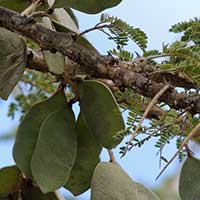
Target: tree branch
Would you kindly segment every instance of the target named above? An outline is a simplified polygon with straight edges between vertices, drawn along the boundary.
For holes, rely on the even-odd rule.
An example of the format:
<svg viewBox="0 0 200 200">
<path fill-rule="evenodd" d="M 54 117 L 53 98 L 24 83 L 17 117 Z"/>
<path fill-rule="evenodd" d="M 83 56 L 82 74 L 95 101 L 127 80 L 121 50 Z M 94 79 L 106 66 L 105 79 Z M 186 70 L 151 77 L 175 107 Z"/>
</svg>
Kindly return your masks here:
<svg viewBox="0 0 200 200">
<path fill-rule="evenodd" d="M 111 79 L 117 86 L 122 87 L 128 87 L 133 88 L 139 93 L 144 96 L 152 98 L 163 88 L 166 83 L 157 83 L 147 78 L 145 75 L 146 74 L 134 72 L 134 68 L 137 64 L 134 60 L 130 63 L 115 60 L 111 58 L 101 55 L 95 51 L 89 50 L 82 46 L 76 43 L 76 39 L 74 33 L 63 33 L 52 31 L 36 23 L 33 19 L 19 14 L 6 8 L 0 7 L 0 26 L 12 31 L 14 31 L 31 38 L 37 42 L 43 49 L 55 50 L 61 52 L 74 62 L 79 64 L 83 71 L 84 71 L 94 78 L 102 78 Z M 176 109 L 187 109 L 193 114 L 200 113 L 200 97 L 195 93 L 185 94 L 177 92 L 174 87 L 170 87 L 167 92 L 160 97 L 159 100 L 164 102 Z"/>
<path fill-rule="evenodd" d="M 31 69 L 33 69 L 37 71 L 44 72 L 49 72 L 48 66 L 46 64 L 43 56 L 41 51 L 34 51 L 29 48 L 28 47 L 27 54 L 27 67 Z"/>
</svg>

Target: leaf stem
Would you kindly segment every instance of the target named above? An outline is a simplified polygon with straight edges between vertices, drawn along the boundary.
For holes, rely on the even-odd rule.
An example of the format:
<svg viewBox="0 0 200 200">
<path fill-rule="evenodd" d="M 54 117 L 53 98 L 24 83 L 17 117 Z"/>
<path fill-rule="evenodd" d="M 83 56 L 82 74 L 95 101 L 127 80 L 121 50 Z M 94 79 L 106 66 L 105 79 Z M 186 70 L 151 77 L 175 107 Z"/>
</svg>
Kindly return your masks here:
<svg viewBox="0 0 200 200">
<path fill-rule="evenodd" d="M 109 158 L 110 158 L 110 162 L 114 163 L 118 163 L 117 162 L 115 158 L 114 154 L 112 150 L 108 150 Z"/>
<path fill-rule="evenodd" d="M 100 23 L 96 24 L 94 27 L 87 29 L 79 34 L 78 37 L 80 37 L 87 33 L 92 31 L 101 29 L 105 28 L 109 28 L 113 26 L 112 24 L 106 24 L 100 25 Z"/>
</svg>

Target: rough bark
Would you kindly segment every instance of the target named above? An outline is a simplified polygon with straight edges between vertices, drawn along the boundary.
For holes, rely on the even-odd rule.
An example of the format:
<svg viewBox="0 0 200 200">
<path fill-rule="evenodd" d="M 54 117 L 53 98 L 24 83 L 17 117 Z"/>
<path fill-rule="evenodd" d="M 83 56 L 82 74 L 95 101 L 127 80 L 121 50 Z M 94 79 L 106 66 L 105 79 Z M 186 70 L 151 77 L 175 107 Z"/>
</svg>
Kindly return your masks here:
<svg viewBox="0 0 200 200">
<path fill-rule="evenodd" d="M 93 78 L 104 78 L 112 80 L 116 85 L 122 88 L 125 87 L 133 88 L 139 93 L 144 96 L 152 98 L 161 90 L 166 83 L 157 83 L 148 78 L 142 71 L 138 72 L 134 71 L 134 68 L 139 67 L 144 67 L 145 62 L 144 64 L 143 60 L 134 60 L 131 62 L 126 62 L 118 61 L 106 56 L 103 56 L 93 50 L 89 50 L 84 47 L 77 44 L 76 39 L 76 35 L 73 33 L 61 33 L 50 30 L 36 23 L 33 19 L 19 14 L 11 10 L 0 7 L 0 26 L 28 37 L 33 39 L 35 41 L 40 45 L 42 49 L 48 49 L 52 51 L 58 51 L 66 55 L 69 59 L 75 63 L 79 64 L 80 69 L 91 76 Z M 166 93 L 161 96 L 158 100 L 164 102 L 176 109 L 187 109 L 193 114 L 200 113 L 200 97 L 194 93 L 187 94 L 179 93 L 175 90 L 174 86 L 171 86 Z M 42 59 L 36 59 L 37 55 L 29 56 L 28 68 L 29 67 L 43 72 L 47 72 L 47 66 L 43 63 Z"/>
</svg>

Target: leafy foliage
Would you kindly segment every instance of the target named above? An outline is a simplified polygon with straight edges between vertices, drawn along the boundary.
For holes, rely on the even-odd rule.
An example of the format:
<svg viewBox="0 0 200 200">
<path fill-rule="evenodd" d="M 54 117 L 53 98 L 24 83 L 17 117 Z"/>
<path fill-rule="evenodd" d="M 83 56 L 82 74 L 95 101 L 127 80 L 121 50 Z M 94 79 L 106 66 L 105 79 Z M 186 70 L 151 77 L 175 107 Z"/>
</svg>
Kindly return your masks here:
<svg viewBox="0 0 200 200">
<path fill-rule="evenodd" d="M 35 105 L 27 112 L 22 121 L 18 129 L 16 138 L 13 150 L 13 155 L 14 159 L 17 164 L 17 165 L 23 172 L 26 176 L 27 177 L 32 177 L 31 166 L 31 162 L 33 153 L 35 149 L 39 134 L 40 129 L 45 119 L 52 113 L 64 107 L 65 107 L 66 101 L 65 97 L 62 91 L 53 96 L 49 99 Z M 34 127 L 32 128 L 30 130 L 30 127 Z"/>
<path fill-rule="evenodd" d="M 162 53 L 154 51 L 155 55 L 152 55 L 152 58 L 167 57 L 169 57 L 169 59 L 165 60 L 160 64 L 158 64 L 159 70 L 162 71 L 174 71 L 180 73 L 188 79 L 189 79 L 198 84 L 199 84 L 200 80 L 199 74 L 200 48 L 200 44 L 199 40 L 200 36 L 200 27 L 200 22 L 199 18 L 194 18 L 194 19 L 187 22 L 183 22 L 173 25 L 171 29 L 169 30 L 172 32 L 179 33 L 183 33 L 183 35 L 180 41 L 176 41 L 170 45 L 163 45 L 163 48 Z"/>
<path fill-rule="evenodd" d="M 7 167 L 0 170 L 0 197 L 4 198 L 40 200 L 61 198 L 53 191 L 63 186 L 75 195 L 81 194 L 91 187 L 91 200 L 108 199 L 159 199 L 142 185 L 131 180 L 118 164 L 116 164 L 110 155 L 111 163 L 101 162 L 99 156 L 103 146 L 109 150 L 117 146 L 127 134 L 132 134 L 140 121 L 143 114 L 150 100 L 140 95 L 134 88 L 125 88 L 121 85 L 113 92 L 102 82 L 94 80 L 78 80 L 73 76 L 67 83 L 63 82 L 63 75 L 68 58 L 58 52 L 53 53 L 40 47 L 36 42 L 13 33 L 1 28 L 0 51 L 1 58 L 0 63 L 0 97 L 6 99 L 16 84 L 18 89 L 14 96 L 15 100 L 10 105 L 8 115 L 13 118 L 18 110 L 24 116 L 19 126 L 13 150 L 13 156 L 17 166 Z M 109 56 L 118 57 L 121 63 L 132 61 L 136 63 L 140 56 L 137 52 L 130 52 L 125 49 L 130 40 L 137 44 L 143 52 L 142 58 L 146 66 L 152 70 L 135 71 L 150 79 L 155 72 L 159 75 L 163 72 L 175 72 L 176 78 L 184 77 L 184 81 L 195 83 L 189 88 L 198 89 L 200 81 L 200 18 L 195 18 L 187 22 L 181 22 L 171 27 L 170 31 L 176 33 L 182 33 L 181 39 L 169 44 L 163 45 L 162 51 L 155 50 L 147 50 L 147 36 L 143 31 L 130 25 L 118 18 L 102 13 L 100 21 L 95 27 L 85 31 L 85 33 L 98 29 L 107 35 L 109 40 L 115 41 L 117 48 L 109 51 Z M 140 136 L 133 139 L 132 147 L 141 147 L 152 138 L 158 138 L 154 146 L 159 149 L 160 161 L 169 162 L 167 158 L 163 155 L 162 151 L 175 137 L 177 149 L 181 146 L 185 138 L 199 122 L 199 116 L 192 116 L 187 109 L 173 110 L 170 105 L 157 104 L 149 112 L 148 116 L 149 120 L 147 125 L 142 124 L 139 131 Z M 93 45 L 79 32 L 77 20 L 71 9 L 73 8 L 86 13 L 96 13 L 119 4 L 122 0 L 110 0 L 94 1 L 85 0 L 81 1 L 69 0 L 46 0 L 36 9 L 41 15 L 36 19 L 44 26 L 54 31 L 75 33 L 77 37 L 76 43 L 99 54 Z M 189 155 L 182 169 L 179 188 L 181 199 L 199 199 L 198 179 L 199 161 Z M 27 47 L 37 51 L 42 51 L 43 55 L 51 73 L 42 73 L 31 70 L 25 70 Z M 16 0 L 12 1 L 0 0 L 0 5 L 21 12 L 29 6 L 29 1 Z M 76 122 L 71 106 L 78 100 L 81 112 Z M 180 161 L 185 157 L 189 147 L 187 146 L 178 152 Z M 122 116 L 122 112 L 127 112 L 127 122 L 125 127 Z M 191 138 L 199 143 L 199 134 Z M 125 152 L 125 146 L 120 146 L 120 153 Z M 187 87 L 182 93 L 190 93 Z M 155 59 L 162 58 L 161 62 Z M 135 53 L 138 58 L 133 58 Z M 168 81 L 166 76 L 164 82 Z M 198 94 L 199 90 L 194 92 Z"/>
<path fill-rule="evenodd" d="M 147 37 L 145 33 L 141 30 L 139 28 L 135 28 L 127 24 L 127 23 L 116 17 L 110 16 L 106 14 L 102 14 L 100 19 L 101 23 L 106 23 L 110 24 L 109 30 L 111 34 L 105 32 L 109 37 L 107 38 L 113 40 L 117 45 L 119 49 L 120 49 L 127 45 L 130 38 L 133 42 L 134 42 L 144 51 L 147 46 Z"/>
<path fill-rule="evenodd" d="M 122 49 L 123 50 L 118 50 L 114 49 L 108 52 L 111 54 L 117 56 L 120 60 L 125 61 L 129 61 L 133 59 L 134 55 L 130 52 Z"/>
<path fill-rule="evenodd" d="M 172 26 L 170 30 L 171 32 L 178 33 L 182 32 L 183 34 L 182 38 L 180 39 L 183 41 L 190 42 L 188 41 L 193 41 L 195 45 L 200 45 L 200 18 L 195 17 L 197 18 L 192 19 L 189 21 L 184 21 L 179 23 Z"/>
</svg>

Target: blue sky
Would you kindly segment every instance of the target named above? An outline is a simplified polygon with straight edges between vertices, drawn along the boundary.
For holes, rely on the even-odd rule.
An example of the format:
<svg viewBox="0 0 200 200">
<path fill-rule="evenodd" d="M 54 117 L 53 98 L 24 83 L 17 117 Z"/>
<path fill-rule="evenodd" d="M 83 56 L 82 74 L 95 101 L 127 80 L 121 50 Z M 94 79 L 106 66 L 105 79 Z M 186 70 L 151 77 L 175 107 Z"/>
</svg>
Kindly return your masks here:
<svg viewBox="0 0 200 200">
<path fill-rule="evenodd" d="M 160 0 L 142 0 L 138 1 L 132 0 L 124 0 L 121 4 L 114 8 L 105 11 L 105 12 L 115 16 L 117 16 L 135 27 L 138 27 L 145 31 L 149 39 L 148 49 L 161 49 L 163 43 L 169 43 L 181 36 L 168 32 L 169 28 L 175 23 L 195 17 L 200 17 L 200 11 L 199 13 L 200 4 L 200 0 L 170 0 L 166 1 Z M 118 149 L 115 150 L 115 154 L 120 164 L 128 173 L 133 179 L 142 182 L 150 187 L 154 187 L 161 183 L 166 177 L 176 172 L 177 160 L 172 164 L 161 178 L 155 183 L 155 179 L 159 172 L 158 158 L 156 155 L 157 149 L 154 148 L 155 141 L 151 141 L 142 148 L 140 149 L 135 149 L 128 153 L 123 159 L 119 159 L 118 153 Z M 114 47 L 114 44 L 106 39 L 107 38 L 97 31 L 91 33 L 87 34 L 87 38 L 91 41 L 102 54 L 106 54 L 106 52 Z M 11 120 L 6 117 L 7 107 L 8 103 L 0 100 L 0 135 L 16 126 L 19 119 Z M 12 142 L 2 143 L 0 140 L 0 167 L 13 163 L 11 154 L 12 146 Z M 80 29 L 84 30 L 93 26 L 98 22 L 100 15 L 87 15 L 79 12 L 75 12 L 80 22 Z M 175 150 L 175 146 L 172 144 L 167 149 L 165 154 L 169 159 Z M 131 43 L 128 47 L 129 50 L 133 52 L 138 50 L 136 46 Z M 108 160 L 107 154 L 105 152 L 101 155 L 103 160 Z M 88 194 L 83 194 L 82 199 L 88 199 Z M 75 199 L 80 199 L 80 197 Z"/>
</svg>

